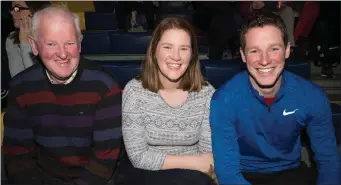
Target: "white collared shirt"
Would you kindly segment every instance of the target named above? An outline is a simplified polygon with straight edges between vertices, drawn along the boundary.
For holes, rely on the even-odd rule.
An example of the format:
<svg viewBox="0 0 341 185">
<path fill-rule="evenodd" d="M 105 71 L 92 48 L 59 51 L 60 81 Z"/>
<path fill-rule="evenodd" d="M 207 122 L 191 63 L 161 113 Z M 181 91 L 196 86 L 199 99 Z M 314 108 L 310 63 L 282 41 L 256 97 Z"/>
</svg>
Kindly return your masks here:
<svg viewBox="0 0 341 185">
<path fill-rule="evenodd" d="M 70 77 L 64 84 L 65 85 L 69 84 L 75 77 L 77 73 L 78 70 L 75 70 Z M 55 82 L 51 77 L 47 70 L 46 71 L 47 76 L 52 84 L 59 84 Z"/>
</svg>

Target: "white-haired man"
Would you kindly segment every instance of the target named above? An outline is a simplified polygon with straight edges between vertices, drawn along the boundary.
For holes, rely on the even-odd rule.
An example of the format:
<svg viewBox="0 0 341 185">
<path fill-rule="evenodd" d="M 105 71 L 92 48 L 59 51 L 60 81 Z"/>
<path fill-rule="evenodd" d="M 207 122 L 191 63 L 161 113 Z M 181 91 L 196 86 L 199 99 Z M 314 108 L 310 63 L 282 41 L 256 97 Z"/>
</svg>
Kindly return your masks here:
<svg viewBox="0 0 341 185">
<path fill-rule="evenodd" d="M 34 55 L 39 56 L 42 62 L 33 66 L 16 76 L 11 83 L 11 90 L 9 95 L 7 111 L 4 118 L 5 130 L 3 147 L 5 156 L 6 167 L 10 181 L 17 184 L 94 184 L 98 185 L 110 183 L 116 166 L 121 144 L 121 96 L 119 87 L 115 80 L 100 67 L 80 57 L 82 35 L 79 26 L 79 18 L 64 7 L 58 6 L 50 6 L 34 14 L 32 21 L 32 36 L 29 41 Z"/>
</svg>

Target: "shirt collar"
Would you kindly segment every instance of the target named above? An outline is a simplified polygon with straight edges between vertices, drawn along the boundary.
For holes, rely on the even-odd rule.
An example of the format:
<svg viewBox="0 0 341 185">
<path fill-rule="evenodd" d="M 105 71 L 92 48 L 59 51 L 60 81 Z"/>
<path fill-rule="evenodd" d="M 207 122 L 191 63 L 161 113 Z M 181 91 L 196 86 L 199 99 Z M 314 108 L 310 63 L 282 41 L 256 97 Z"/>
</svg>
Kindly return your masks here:
<svg viewBox="0 0 341 185">
<path fill-rule="evenodd" d="M 70 84 L 68 83 L 72 82 L 76 75 L 78 70 L 75 70 L 70 77 L 64 84 L 65 85 Z M 47 70 L 45 70 L 48 78 L 52 84 L 57 84 L 51 77 Z"/>
<path fill-rule="evenodd" d="M 280 99 L 284 96 L 284 92 L 287 84 L 286 83 L 286 74 L 285 70 L 284 70 L 281 75 L 282 75 L 280 80 L 281 80 L 281 84 L 279 89 L 275 96 L 275 101 L 276 101 Z M 253 95 L 263 102 L 264 102 L 264 97 L 260 95 L 259 94 L 259 93 L 253 86 L 251 82 L 249 74 L 247 72 L 248 85 L 250 90 Z"/>
</svg>

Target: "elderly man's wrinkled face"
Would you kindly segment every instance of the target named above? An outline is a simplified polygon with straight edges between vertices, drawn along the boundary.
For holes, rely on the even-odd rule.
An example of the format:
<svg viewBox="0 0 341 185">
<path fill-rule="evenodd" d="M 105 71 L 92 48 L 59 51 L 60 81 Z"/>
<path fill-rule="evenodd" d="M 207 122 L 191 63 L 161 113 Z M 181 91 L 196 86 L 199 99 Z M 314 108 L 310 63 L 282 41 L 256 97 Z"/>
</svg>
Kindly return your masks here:
<svg viewBox="0 0 341 185">
<path fill-rule="evenodd" d="M 50 74 L 53 79 L 59 83 L 64 83 L 72 74 L 77 68 L 79 64 L 80 55 L 81 47 L 74 22 L 70 16 L 60 15 L 57 14 L 41 15 L 39 24 L 36 31 L 35 40 L 30 40 L 32 50 L 35 55 L 39 55 L 42 61 L 46 67 Z"/>
</svg>

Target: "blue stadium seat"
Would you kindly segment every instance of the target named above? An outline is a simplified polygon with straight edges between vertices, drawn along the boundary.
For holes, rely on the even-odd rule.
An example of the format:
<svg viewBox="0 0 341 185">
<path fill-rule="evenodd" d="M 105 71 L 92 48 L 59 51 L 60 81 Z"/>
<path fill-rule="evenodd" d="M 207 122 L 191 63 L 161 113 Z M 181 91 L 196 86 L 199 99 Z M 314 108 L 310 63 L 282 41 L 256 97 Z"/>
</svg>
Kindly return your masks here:
<svg viewBox="0 0 341 185">
<path fill-rule="evenodd" d="M 216 88 L 218 88 L 228 80 L 229 80 L 236 74 L 240 72 L 245 69 L 245 68 L 241 60 L 213 60 L 208 59 L 204 60 L 201 60 L 201 67 L 203 74 L 208 82 Z"/>
<path fill-rule="evenodd" d="M 111 53 L 116 54 L 146 54 L 147 52 L 148 47 L 152 37 L 152 33 L 150 32 L 135 32 L 123 33 L 111 32 L 110 35 L 111 49 Z"/>
<path fill-rule="evenodd" d="M 310 62 L 308 61 L 303 61 L 291 60 L 287 60 L 286 63 L 285 68 L 289 71 L 306 79 L 310 80 L 310 70 L 311 72 L 310 66 Z"/>
<path fill-rule="evenodd" d="M 110 40 L 109 33 L 107 32 L 83 32 L 83 38 L 81 52 L 83 54 L 106 54 L 110 53 Z"/>
<path fill-rule="evenodd" d="M 139 75 L 141 71 L 141 67 L 142 61 L 130 61 L 124 60 L 126 61 L 94 61 L 102 66 L 109 72 L 113 75 L 118 82 L 121 89 L 123 89 L 128 82 L 135 77 Z"/>
<path fill-rule="evenodd" d="M 338 144 L 341 144 L 341 125 L 340 120 L 341 108 L 339 104 L 331 103 L 332 116 L 333 122 L 333 123 L 335 130 L 336 139 Z"/>
<path fill-rule="evenodd" d="M 91 12 L 85 12 L 85 21 L 86 29 L 89 30 L 118 30 L 117 20 L 116 19 L 116 15 L 113 13 L 109 13 Z"/>
</svg>

